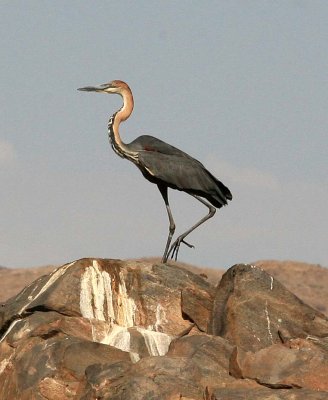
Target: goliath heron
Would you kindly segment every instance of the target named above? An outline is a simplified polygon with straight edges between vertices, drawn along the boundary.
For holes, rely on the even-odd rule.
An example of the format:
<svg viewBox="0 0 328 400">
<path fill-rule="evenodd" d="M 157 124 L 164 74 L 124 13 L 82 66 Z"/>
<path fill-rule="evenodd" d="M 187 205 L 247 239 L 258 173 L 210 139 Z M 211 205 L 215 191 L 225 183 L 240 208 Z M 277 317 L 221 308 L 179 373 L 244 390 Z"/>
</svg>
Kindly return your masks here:
<svg viewBox="0 0 328 400">
<path fill-rule="evenodd" d="M 226 205 L 228 200 L 233 199 L 230 190 L 210 173 L 200 162 L 184 152 L 152 136 L 143 135 L 128 144 L 123 142 L 119 133 L 119 126 L 121 122 L 126 120 L 132 113 L 134 104 L 132 92 L 125 82 L 117 80 L 97 86 L 90 86 L 77 89 L 83 91 L 90 91 L 119 94 L 123 99 L 123 106 L 110 117 L 108 124 L 108 134 L 112 148 L 118 155 L 131 161 L 138 167 L 145 178 L 151 182 L 157 185 L 165 203 L 169 221 L 169 232 L 162 260 L 165 264 L 168 258 L 177 260 L 180 244 L 183 243 L 190 247 L 194 247 L 185 240 L 186 236 L 210 218 L 214 216 L 216 209 Z M 171 244 L 172 238 L 175 231 L 175 224 L 168 200 L 168 187 L 190 194 L 208 208 L 208 214 L 181 235 Z"/>
</svg>

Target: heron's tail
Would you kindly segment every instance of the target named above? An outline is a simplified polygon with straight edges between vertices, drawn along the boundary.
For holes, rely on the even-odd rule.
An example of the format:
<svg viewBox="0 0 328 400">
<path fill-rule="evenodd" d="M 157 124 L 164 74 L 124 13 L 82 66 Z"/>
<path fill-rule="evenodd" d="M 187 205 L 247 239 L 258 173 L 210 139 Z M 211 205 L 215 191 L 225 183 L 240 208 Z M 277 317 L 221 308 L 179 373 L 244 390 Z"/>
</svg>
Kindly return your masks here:
<svg viewBox="0 0 328 400">
<path fill-rule="evenodd" d="M 232 195 L 229 189 L 220 181 L 211 174 L 210 174 L 215 184 L 215 185 L 211 193 L 207 198 L 215 207 L 220 208 L 225 205 L 227 204 L 228 200 L 232 200 Z"/>
</svg>

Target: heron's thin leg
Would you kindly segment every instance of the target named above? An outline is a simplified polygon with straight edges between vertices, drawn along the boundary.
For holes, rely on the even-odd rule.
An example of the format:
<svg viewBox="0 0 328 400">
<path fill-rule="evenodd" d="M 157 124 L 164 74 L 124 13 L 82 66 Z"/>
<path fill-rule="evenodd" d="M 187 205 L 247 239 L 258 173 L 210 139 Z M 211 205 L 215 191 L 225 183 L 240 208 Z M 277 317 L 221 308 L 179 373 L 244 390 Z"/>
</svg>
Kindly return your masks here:
<svg viewBox="0 0 328 400">
<path fill-rule="evenodd" d="M 212 217 L 213 217 L 216 211 L 216 208 L 202 198 L 196 195 L 191 195 L 194 197 L 202 203 L 209 209 L 209 213 L 189 229 L 177 238 L 170 248 L 169 252 L 167 257 L 171 256 L 171 259 L 173 259 L 177 260 L 178 252 L 179 252 L 180 244 L 183 243 L 189 246 L 190 247 L 194 247 L 184 241 L 185 237 L 202 224 Z"/>
<path fill-rule="evenodd" d="M 168 200 L 168 190 L 167 186 L 158 184 L 158 187 L 163 198 L 165 203 L 168 216 L 169 220 L 169 232 L 165 249 L 162 259 L 162 263 L 166 263 L 168 258 L 168 250 L 169 250 L 172 238 L 175 231 L 175 224 Z"/>
</svg>

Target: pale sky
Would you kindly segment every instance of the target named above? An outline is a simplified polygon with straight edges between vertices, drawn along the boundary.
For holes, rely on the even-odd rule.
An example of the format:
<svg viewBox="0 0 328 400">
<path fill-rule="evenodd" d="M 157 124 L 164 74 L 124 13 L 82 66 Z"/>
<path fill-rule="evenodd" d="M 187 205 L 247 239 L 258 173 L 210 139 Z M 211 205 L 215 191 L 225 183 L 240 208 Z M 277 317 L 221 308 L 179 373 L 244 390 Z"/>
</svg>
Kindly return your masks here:
<svg viewBox="0 0 328 400">
<path fill-rule="evenodd" d="M 27 1 L 1 0 L 0 5 L 1 80 L 0 173 L 1 196 L 0 219 L 0 266 L 19 267 L 65 263 L 82 257 L 133 258 L 162 255 L 168 231 L 166 209 L 156 186 L 146 181 L 133 164 L 118 157 L 109 146 L 107 136 L 107 120 L 121 105 L 120 97 L 76 91 L 79 87 L 104 83 L 114 79 L 126 80 L 134 92 L 135 108 L 130 120 L 121 127 L 121 136 L 128 143 L 141 134 L 150 134 L 176 146 L 198 159 L 231 189 L 234 200 L 188 238 L 196 249 L 181 247 L 179 260 L 198 265 L 225 268 L 240 262 L 250 262 L 262 259 L 297 260 L 328 266 L 328 179 L 327 175 L 328 81 L 328 2 L 324 0 L 240 1 Z M 183 192 L 170 191 L 171 207 L 177 222 L 177 233 L 182 233 L 206 213 L 207 209 Z"/>
</svg>

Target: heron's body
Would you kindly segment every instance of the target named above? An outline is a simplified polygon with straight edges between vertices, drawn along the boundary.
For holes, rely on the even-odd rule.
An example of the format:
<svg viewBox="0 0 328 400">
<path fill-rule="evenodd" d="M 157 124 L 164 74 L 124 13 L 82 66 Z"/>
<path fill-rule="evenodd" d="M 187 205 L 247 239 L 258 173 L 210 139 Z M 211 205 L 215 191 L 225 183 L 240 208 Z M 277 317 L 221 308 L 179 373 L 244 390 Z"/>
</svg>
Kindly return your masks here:
<svg viewBox="0 0 328 400">
<path fill-rule="evenodd" d="M 228 189 L 219 181 L 197 160 L 180 150 L 154 137 L 153 136 L 141 136 L 131 143 L 131 148 L 138 150 L 138 166 L 146 178 L 152 182 L 157 184 L 159 183 L 166 184 L 168 187 L 206 198 L 211 204 L 218 208 L 222 207 L 223 205 L 227 204 L 226 196 L 229 196 Z"/>
<path fill-rule="evenodd" d="M 215 211 L 214 207 L 219 208 L 227 204 L 227 200 L 231 200 L 232 196 L 228 188 L 216 178 L 197 160 L 186 153 L 152 136 L 144 135 L 137 138 L 128 144 L 122 142 L 119 132 L 119 124 L 129 117 L 133 109 L 133 95 L 127 84 L 121 81 L 112 81 L 111 83 L 95 87 L 86 87 L 79 90 L 118 93 L 123 97 L 123 107 L 111 116 L 108 125 L 109 138 L 113 149 L 118 155 L 131 161 L 139 168 L 145 178 L 151 182 L 157 184 L 165 202 L 170 223 L 169 233 L 162 262 L 166 262 L 169 256 L 177 258 L 179 247 L 182 242 L 193 247 L 183 240 L 187 235 L 201 224 L 214 215 Z M 190 229 L 178 237 L 171 247 L 172 236 L 175 230 L 175 225 L 169 204 L 167 190 L 169 188 L 183 191 L 195 197 L 209 208 L 209 213 Z"/>
</svg>

